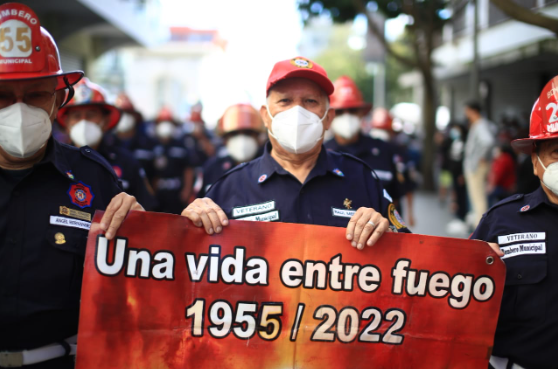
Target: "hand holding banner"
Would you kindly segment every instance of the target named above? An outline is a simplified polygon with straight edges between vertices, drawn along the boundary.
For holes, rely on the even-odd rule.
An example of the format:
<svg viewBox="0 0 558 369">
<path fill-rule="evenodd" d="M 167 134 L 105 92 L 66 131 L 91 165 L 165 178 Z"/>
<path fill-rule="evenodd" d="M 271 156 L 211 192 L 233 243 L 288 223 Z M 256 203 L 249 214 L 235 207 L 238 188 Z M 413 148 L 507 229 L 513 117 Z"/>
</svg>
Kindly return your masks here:
<svg viewBox="0 0 558 369">
<path fill-rule="evenodd" d="M 375 246 L 359 251 L 351 247 L 342 228 L 295 224 L 233 221 L 222 234 L 210 236 L 183 217 L 166 214 L 131 212 L 113 241 L 108 242 L 97 225 L 103 213 L 96 213 L 89 237 L 83 283 L 77 363 L 78 368 L 284 368 L 487 368 L 504 284 L 505 266 L 488 246 L 483 242 L 408 234 L 386 233 Z"/>
</svg>

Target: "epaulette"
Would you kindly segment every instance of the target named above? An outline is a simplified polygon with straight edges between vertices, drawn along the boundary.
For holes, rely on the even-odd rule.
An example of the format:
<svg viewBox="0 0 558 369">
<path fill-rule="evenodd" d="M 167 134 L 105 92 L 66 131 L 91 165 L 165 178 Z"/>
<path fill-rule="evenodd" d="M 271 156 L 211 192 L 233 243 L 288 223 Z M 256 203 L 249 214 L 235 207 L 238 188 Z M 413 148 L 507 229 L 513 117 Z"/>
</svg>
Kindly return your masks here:
<svg viewBox="0 0 558 369">
<path fill-rule="evenodd" d="M 515 194 L 500 201 L 491 207 L 487 212 L 488 213 L 494 209 L 506 204 L 522 199 L 524 196 L 524 194 Z"/>
<path fill-rule="evenodd" d="M 98 152 L 88 146 L 84 146 L 79 149 L 82 155 L 91 160 L 92 160 L 96 162 L 102 166 L 109 172 L 110 172 L 113 177 L 115 181 L 118 181 L 118 178 L 111 165 L 107 162 L 105 158 L 101 156 Z"/>
<path fill-rule="evenodd" d="M 334 153 L 339 154 L 345 157 L 347 157 L 358 162 L 368 168 L 371 172 L 375 180 L 380 181 L 379 177 L 377 175 L 372 167 L 367 163 L 361 159 L 351 154 L 344 152 L 331 152 Z"/>
</svg>

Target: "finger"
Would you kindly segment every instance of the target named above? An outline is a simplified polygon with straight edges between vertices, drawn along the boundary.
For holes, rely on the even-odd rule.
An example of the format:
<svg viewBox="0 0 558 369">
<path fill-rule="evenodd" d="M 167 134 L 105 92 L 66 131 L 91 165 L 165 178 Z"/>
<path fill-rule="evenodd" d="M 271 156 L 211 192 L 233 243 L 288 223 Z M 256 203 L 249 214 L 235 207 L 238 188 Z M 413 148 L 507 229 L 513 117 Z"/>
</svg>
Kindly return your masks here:
<svg viewBox="0 0 558 369">
<path fill-rule="evenodd" d="M 181 215 L 191 220 L 196 227 L 201 227 L 203 224 L 201 218 L 198 213 L 192 210 L 195 207 L 191 205 L 182 211 Z"/>
<path fill-rule="evenodd" d="M 213 224 L 207 213 L 206 209 L 202 208 L 198 214 L 200 217 L 204 227 L 207 234 L 213 234 L 214 232 Z"/>
<path fill-rule="evenodd" d="M 504 254 L 497 243 L 493 243 L 489 242 L 489 245 L 498 256 L 500 257 L 504 256 Z"/>
<path fill-rule="evenodd" d="M 361 250 L 363 249 L 370 237 L 379 225 L 382 219 L 383 219 L 379 213 L 375 213 L 370 220 L 366 222 L 364 226 L 360 236 L 357 243 L 357 248 Z"/>
<path fill-rule="evenodd" d="M 206 205 L 206 206 L 210 207 L 215 211 L 217 216 L 220 221 L 221 226 L 227 226 L 229 223 L 228 218 L 226 214 L 218 205 L 214 203 L 212 199 L 208 198 L 204 198 L 201 200 L 203 200 Z"/>
<path fill-rule="evenodd" d="M 367 230 L 376 226 L 376 222 L 374 225 L 368 223 L 372 216 L 371 209 L 367 209 L 368 211 L 363 212 L 363 216 L 360 217 L 355 226 L 354 236 L 353 237 L 353 241 L 358 249 L 362 249 L 365 243 L 361 242 L 361 237 L 364 230 L 365 232 L 365 227 L 368 227 Z"/>
<path fill-rule="evenodd" d="M 366 243 L 367 246 L 373 246 L 380 238 L 389 228 L 389 222 L 387 219 L 383 218 L 384 219 L 380 220 L 378 225 Z"/>
<path fill-rule="evenodd" d="M 221 232 L 222 228 L 221 222 L 217 214 L 216 210 L 212 207 L 204 209 L 207 215 L 212 224 L 212 226 L 211 230 L 216 233 L 217 233 Z"/>
<path fill-rule="evenodd" d="M 115 211 L 112 217 L 111 222 L 106 233 L 106 237 L 109 241 L 113 238 L 117 231 L 120 226 L 125 219 L 129 211 L 133 205 L 136 201 L 135 197 L 127 195 L 125 195 L 120 207 Z"/>
<path fill-rule="evenodd" d="M 347 240 L 351 241 L 355 239 L 354 235 L 356 224 L 362 215 L 363 211 L 360 207 L 351 218 L 347 226 L 346 235 Z M 353 247 L 356 247 L 356 242 L 352 242 Z"/>
<path fill-rule="evenodd" d="M 123 201 L 123 197 L 122 194 L 119 194 L 112 198 L 112 199 L 107 207 L 103 216 L 101 220 L 100 227 L 104 232 L 108 229 L 108 225 L 112 222 L 112 218 L 115 212 L 121 205 Z"/>
</svg>

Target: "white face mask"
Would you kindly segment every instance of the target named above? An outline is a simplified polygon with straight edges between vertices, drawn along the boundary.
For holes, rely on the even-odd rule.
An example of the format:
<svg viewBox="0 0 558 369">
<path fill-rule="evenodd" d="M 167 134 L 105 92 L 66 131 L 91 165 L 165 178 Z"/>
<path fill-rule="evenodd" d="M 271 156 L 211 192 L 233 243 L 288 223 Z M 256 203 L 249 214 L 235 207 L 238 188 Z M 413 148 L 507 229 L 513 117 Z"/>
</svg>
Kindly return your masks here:
<svg viewBox="0 0 558 369">
<path fill-rule="evenodd" d="M 360 131 L 360 119 L 357 115 L 345 113 L 341 115 L 334 118 L 332 124 L 332 129 L 334 133 L 340 136 L 345 139 L 349 139 L 351 138 Z"/>
<path fill-rule="evenodd" d="M 0 145 L 10 156 L 21 158 L 27 158 L 33 155 L 44 146 L 49 138 L 52 131 L 52 125 L 50 117 L 54 108 L 55 101 L 53 103 L 50 114 L 43 109 L 28 105 L 24 103 L 16 103 L 0 110 Z"/>
<path fill-rule="evenodd" d="M 79 147 L 86 146 L 93 146 L 97 145 L 101 141 L 103 134 L 101 127 L 97 124 L 86 120 L 81 120 L 73 126 L 70 130 L 70 137 L 74 144 Z"/>
<path fill-rule="evenodd" d="M 381 129 L 377 129 L 373 128 L 375 129 L 371 129 L 370 134 L 369 132 L 370 137 L 382 140 L 383 141 L 390 141 L 390 137 L 388 132 L 385 130 Z"/>
<path fill-rule="evenodd" d="M 238 134 L 228 138 L 226 146 L 227 150 L 229 154 L 236 162 L 240 163 L 252 160 L 255 156 L 258 150 L 258 144 L 257 140 L 253 137 L 249 135 L 242 134 Z"/>
<path fill-rule="evenodd" d="M 119 122 L 115 128 L 116 132 L 121 133 L 128 132 L 134 128 L 135 126 L 135 119 L 133 115 L 124 112 L 121 117 Z"/>
<path fill-rule="evenodd" d="M 538 160 L 541 165 L 545 170 L 543 177 L 543 184 L 555 194 L 558 195 L 558 162 L 555 162 L 548 165 L 548 167 L 545 167 L 541 160 L 539 156 L 537 155 Z"/>
<path fill-rule="evenodd" d="M 266 106 L 267 111 L 272 120 L 272 132 L 268 133 L 276 139 L 281 146 L 287 151 L 294 154 L 299 154 L 309 152 L 323 137 L 323 129 L 322 120 L 327 116 L 328 109 L 322 118 L 298 105 L 292 108 L 278 113 L 273 117 Z"/>
<path fill-rule="evenodd" d="M 161 139 L 167 139 L 171 137 L 174 133 L 175 131 L 175 127 L 173 123 L 166 121 L 160 122 L 162 123 L 157 124 L 156 129 L 155 129 L 157 137 Z"/>
</svg>

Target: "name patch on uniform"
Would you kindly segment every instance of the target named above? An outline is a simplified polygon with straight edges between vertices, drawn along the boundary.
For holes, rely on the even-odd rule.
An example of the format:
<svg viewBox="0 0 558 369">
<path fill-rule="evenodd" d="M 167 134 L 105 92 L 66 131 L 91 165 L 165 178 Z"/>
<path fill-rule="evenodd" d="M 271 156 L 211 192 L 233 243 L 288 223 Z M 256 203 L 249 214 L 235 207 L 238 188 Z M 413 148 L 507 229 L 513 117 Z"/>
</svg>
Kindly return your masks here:
<svg viewBox="0 0 558 369">
<path fill-rule="evenodd" d="M 539 243 L 516 244 L 499 248 L 505 254 L 500 258 L 504 259 L 516 256 L 530 254 L 546 254 L 546 245 L 544 241 Z"/>
<path fill-rule="evenodd" d="M 375 169 L 374 171 L 379 179 L 383 181 L 389 182 L 390 181 L 393 179 L 393 175 L 392 173 L 388 171 L 380 170 Z"/>
<path fill-rule="evenodd" d="M 60 214 L 75 218 L 84 220 L 90 222 L 91 222 L 92 216 L 91 214 L 86 212 L 68 208 L 64 206 L 60 206 Z"/>
<path fill-rule="evenodd" d="M 338 217 L 350 218 L 355 214 L 356 210 L 343 209 L 335 208 L 332 207 L 332 215 Z"/>
<path fill-rule="evenodd" d="M 519 242 L 530 241 L 542 241 L 546 239 L 545 232 L 529 232 L 525 233 L 520 233 L 498 236 L 498 245 L 502 245 Z"/>
<path fill-rule="evenodd" d="M 88 222 L 74 219 L 65 217 L 57 216 L 50 216 L 50 224 L 53 225 L 63 226 L 68 227 L 77 228 L 87 230 L 89 230 L 92 223 Z"/>
<path fill-rule="evenodd" d="M 254 214 L 266 212 L 271 210 L 275 210 L 275 202 L 276 201 L 272 200 L 264 203 L 257 204 L 241 207 L 236 207 L 232 209 L 232 214 L 233 218 Z"/>
<path fill-rule="evenodd" d="M 250 216 L 247 217 L 237 218 L 237 220 L 256 221 L 261 221 L 266 222 L 275 221 L 279 220 L 279 211 L 275 210 L 276 211 L 269 212 L 267 213 Z"/>
</svg>

